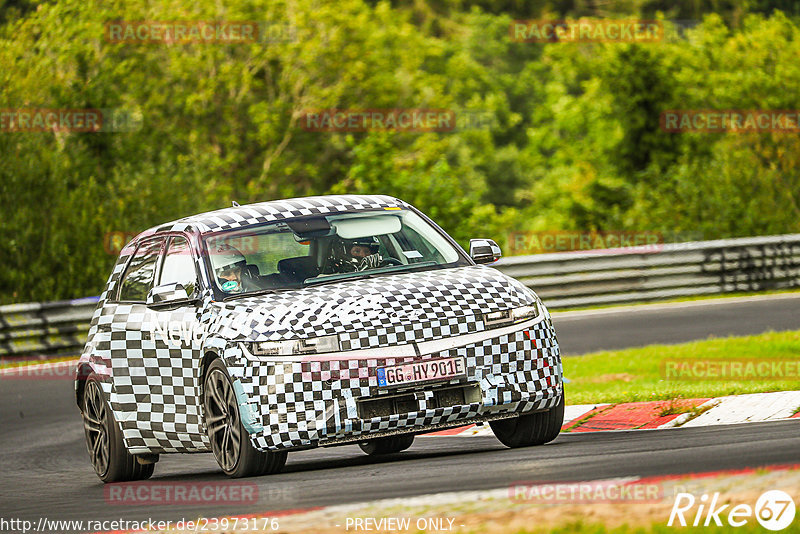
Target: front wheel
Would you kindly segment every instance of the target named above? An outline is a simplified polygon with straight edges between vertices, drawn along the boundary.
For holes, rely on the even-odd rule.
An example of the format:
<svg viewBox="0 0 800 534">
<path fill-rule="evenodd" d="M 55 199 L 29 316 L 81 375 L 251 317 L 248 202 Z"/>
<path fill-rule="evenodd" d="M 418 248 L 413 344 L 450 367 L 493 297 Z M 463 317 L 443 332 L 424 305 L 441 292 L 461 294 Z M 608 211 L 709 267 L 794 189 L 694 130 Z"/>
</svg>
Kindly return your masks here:
<svg viewBox="0 0 800 534">
<path fill-rule="evenodd" d="M 359 443 L 359 447 L 368 455 L 380 455 L 397 453 L 407 449 L 413 444 L 414 438 L 413 434 L 393 436 L 382 438 L 378 438 Z"/>
<path fill-rule="evenodd" d="M 546 444 L 555 439 L 558 435 L 563 424 L 565 402 L 563 392 L 559 404 L 547 411 L 489 422 L 492 430 L 498 440 L 508 447 L 514 448 Z"/>
<path fill-rule="evenodd" d="M 287 455 L 286 451 L 264 452 L 254 448 L 250 442 L 249 436 L 241 421 L 236 395 L 231 380 L 223 363 L 216 359 L 210 366 L 204 382 L 204 405 L 207 434 L 211 444 L 213 453 L 219 465 L 225 474 L 233 478 L 238 478 L 275 473 L 281 470 L 286 461 Z"/>
<path fill-rule="evenodd" d="M 127 481 L 144 480 L 150 478 L 154 470 L 155 463 L 142 464 L 125 449 L 121 431 L 105 398 L 100 381 L 97 375 L 93 373 L 87 378 L 82 401 L 82 413 L 87 447 L 94 470 L 100 479 L 106 483 Z"/>
</svg>

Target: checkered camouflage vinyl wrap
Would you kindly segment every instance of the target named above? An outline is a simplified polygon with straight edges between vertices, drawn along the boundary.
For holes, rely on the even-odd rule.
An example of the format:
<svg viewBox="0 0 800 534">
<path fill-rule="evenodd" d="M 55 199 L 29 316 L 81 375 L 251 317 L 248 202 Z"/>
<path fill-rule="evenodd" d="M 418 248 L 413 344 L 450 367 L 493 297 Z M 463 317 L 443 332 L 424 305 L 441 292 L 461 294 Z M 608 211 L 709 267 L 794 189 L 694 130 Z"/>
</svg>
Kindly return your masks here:
<svg viewBox="0 0 800 534">
<path fill-rule="evenodd" d="M 115 417 L 121 428 L 126 445 L 131 452 L 146 453 L 207 451 L 210 444 L 203 429 L 199 402 L 199 365 L 203 352 L 201 337 L 192 327 L 199 322 L 199 313 L 193 305 L 163 312 L 152 310 L 143 303 L 121 303 L 115 301 L 119 285 L 135 247 L 129 246 L 123 249 L 99 301 L 91 322 L 86 345 L 79 361 L 76 389 L 80 391 L 83 379 L 88 375 L 85 366 L 98 376 Z M 183 329 L 169 331 L 168 325 L 183 325 Z M 211 297 L 208 291 L 200 300 L 207 303 Z"/>
<path fill-rule="evenodd" d="M 409 206 L 395 198 L 379 196 L 293 199 L 232 208 L 187 218 L 148 231 L 136 241 L 181 233 L 196 251 L 199 297 L 197 304 L 168 307 L 147 307 L 144 302 L 117 302 L 116 296 L 135 246 L 123 248 L 93 316 L 88 339 L 80 360 L 78 377 L 85 376 L 87 366 L 100 380 L 128 448 L 132 453 L 209 451 L 202 411 L 202 360 L 210 352 L 223 359 L 233 380 L 240 382 L 252 415 L 252 444 L 264 450 L 332 443 L 378 433 L 416 431 L 496 417 L 500 414 L 545 409 L 557 404 L 561 389 L 561 364 L 550 316 L 532 292 L 518 282 L 488 267 L 476 266 L 401 274 L 343 282 L 215 303 L 200 249 L 201 234 L 302 215 Z M 357 402 L 387 395 L 377 387 L 376 368 L 414 361 L 458 356 L 465 358 L 467 375 L 445 385 L 473 384 L 480 389 L 480 400 L 437 408 L 432 401 L 432 385 L 422 388 L 413 410 L 359 420 Z M 342 351 L 331 357 L 281 362 L 261 362 L 242 350 L 248 343 L 336 335 Z M 486 313 L 529 305 L 541 306 L 540 318 L 522 328 L 488 330 L 483 318 Z M 414 348 L 408 356 L 359 358 L 356 351 L 397 348 Z M 439 341 L 448 343 L 425 354 L 418 349 Z M 463 335 L 472 341 L 457 342 Z"/>
<path fill-rule="evenodd" d="M 238 376 L 260 416 L 265 431 L 254 437 L 256 446 L 263 449 L 277 449 L 318 444 L 380 431 L 397 431 L 412 428 L 416 431 L 493 414 L 547 409 L 555 405 L 560 397 L 561 365 L 557 344 L 550 319 L 544 317 L 531 327 L 475 343 L 419 357 L 325 360 L 309 358 L 305 361 L 289 363 L 260 363 L 245 360 L 232 351 L 228 364 L 233 375 Z M 460 356 L 466 359 L 467 377 L 438 385 L 479 384 L 482 401 L 471 404 L 427 409 L 425 397 L 419 399 L 417 410 L 368 419 L 359 419 L 356 404 L 357 399 L 378 398 L 383 394 L 377 384 L 376 370 L 380 367 L 398 365 L 415 361 Z M 429 385 L 424 389 L 429 390 L 436 386 Z"/>
<path fill-rule="evenodd" d="M 181 219 L 177 223 L 196 226 L 204 231 L 214 232 L 233 229 L 296 217 L 343 212 L 361 211 L 391 207 L 407 208 L 408 204 L 395 198 L 379 195 L 342 195 L 338 196 L 326 196 L 279 200 L 228 208 Z M 174 229 L 174 223 L 158 227 L 158 230 Z"/>
<path fill-rule="evenodd" d="M 267 301 L 262 298 L 242 298 L 222 303 L 211 327 L 215 333 L 226 339 L 261 341 L 339 335 L 343 350 L 374 347 L 453 336 L 477 331 L 481 314 L 537 303 L 534 295 L 520 283 L 501 274 L 496 270 L 482 265 L 350 281 L 275 294 Z"/>
</svg>

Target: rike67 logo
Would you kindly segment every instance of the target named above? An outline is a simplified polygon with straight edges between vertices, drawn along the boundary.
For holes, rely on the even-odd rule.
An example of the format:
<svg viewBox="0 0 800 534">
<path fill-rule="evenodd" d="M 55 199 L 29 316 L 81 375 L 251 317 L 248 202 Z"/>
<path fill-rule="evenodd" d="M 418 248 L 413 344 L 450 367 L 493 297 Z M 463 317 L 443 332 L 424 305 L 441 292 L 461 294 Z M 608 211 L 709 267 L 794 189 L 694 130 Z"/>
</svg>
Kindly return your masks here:
<svg viewBox="0 0 800 534">
<path fill-rule="evenodd" d="M 732 527 L 739 527 L 744 525 L 754 518 L 763 528 L 773 531 L 783 530 L 793 522 L 796 510 L 794 500 L 786 493 L 779 490 L 771 490 L 762 494 L 757 500 L 753 508 L 748 504 L 738 504 L 734 506 L 720 503 L 720 493 L 714 493 L 709 501 L 709 494 L 703 494 L 698 500 L 691 493 L 677 493 L 667 525 L 672 526 L 687 526 L 690 520 L 692 526 L 722 526 L 726 523 Z"/>
</svg>

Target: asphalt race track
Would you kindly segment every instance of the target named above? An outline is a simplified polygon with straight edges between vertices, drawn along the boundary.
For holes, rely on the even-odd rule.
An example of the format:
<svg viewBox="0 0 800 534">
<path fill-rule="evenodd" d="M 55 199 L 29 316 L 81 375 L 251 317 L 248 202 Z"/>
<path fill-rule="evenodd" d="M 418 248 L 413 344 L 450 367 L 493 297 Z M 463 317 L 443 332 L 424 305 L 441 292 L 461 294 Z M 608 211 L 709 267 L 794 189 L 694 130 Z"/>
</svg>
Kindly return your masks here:
<svg viewBox="0 0 800 534">
<path fill-rule="evenodd" d="M 769 331 L 800 330 L 800 292 L 780 295 L 706 300 L 664 304 L 623 307 L 552 314 L 562 354 L 567 355 L 583 354 L 601 350 L 613 350 L 655 344 L 673 344 L 715 337 L 754 335 Z"/>
<path fill-rule="evenodd" d="M 543 447 L 509 450 L 491 437 L 419 437 L 411 450 L 377 460 L 364 455 L 355 445 L 291 453 L 284 473 L 248 480 L 258 484 L 259 501 L 251 505 L 160 506 L 112 505 L 105 502 L 102 484 L 91 471 L 77 408 L 69 401 L 70 383 L 61 379 L 44 388 L 32 388 L 29 382 L 4 383 L 2 403 L 14 400 L 23 402 L 18 410 L 2 410 L 0 446 L 4 479 L 0 490 L 1 516 L 35 520 L 43 516 L 52 519 L 134 519 L 150 517 L 160 520 L 293 509 L 439 492 L 501 488 L 518 481 L 573 481 L 635 475 L 647 476 L 794 463 L 800 461 L 800 421 L 790 421 L 713 427 L 644 431 L 565 434 Z M 218 471 L 211 454 L 162 456 L 152 482 L 224 482 L 229 480 Z"/>
<path fill-rule="evenodd" d="M 199 506 L 175 505 L 160 507 L 110 504 L 104 500 L 104 486 L 93 473 L 84 444 L 83 431 L 70 380 L 0 379 L 0 456 L 3 476 L 0 486 L 0 516 L 38 521 L 40 517 L 61 520 L 144 519 L 174 520 L 303 508 L 440 492 L 502 488 L 518 481 L 573 481 L 625 476 L 648 476 L 800 463 L 800 420 L 712 427 L 641 431 L 563 434 L 550 444 L 540 447 L 510 450 L 491 437 L 419 437 L 409 451 L 379 459 L 370 458 L 353 445 L 292 453 L 282 474 L 245 480 L 258 485 L 259 500 L 249 505 L 220 504 Z M 558 316 L 554 320 L 562 343 L 573 353 L 584 347 L 613 348 L 657 342 L 675 342 L 707 337 L 703 332 L 719 335 L 756 333 L 762 330 L 800 329 L 799 297 L 786 298 L 647 311 Z M 152 482 L 226 482 L 210 454 L 162 456 Z"/>
</svg>

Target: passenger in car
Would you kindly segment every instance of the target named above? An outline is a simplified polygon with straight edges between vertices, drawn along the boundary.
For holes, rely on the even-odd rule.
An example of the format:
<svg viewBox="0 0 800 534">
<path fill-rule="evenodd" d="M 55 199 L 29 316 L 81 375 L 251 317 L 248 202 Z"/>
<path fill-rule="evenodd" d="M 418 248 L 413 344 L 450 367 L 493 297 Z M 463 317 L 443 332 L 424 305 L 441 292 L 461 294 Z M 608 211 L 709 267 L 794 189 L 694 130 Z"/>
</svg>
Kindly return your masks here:
<svg viewBox="0 0 800 534">
<path fill-rule="evenodd" d="M 257 266 L 248 265 L 245 257 L 238 249 L 226 244 L 221 246 L 213 253 L 216 257 L 212 260 L 215 265 L 215 273 L 218 278 L 218 283 L 222 290 L 228 293 L 240 293 L 244 291 L 250 291 L 261 289 L 261 284 L 256 282 L 256 278 L 251 271 L 254 267 L 257 271 Z"/>
</svg>

